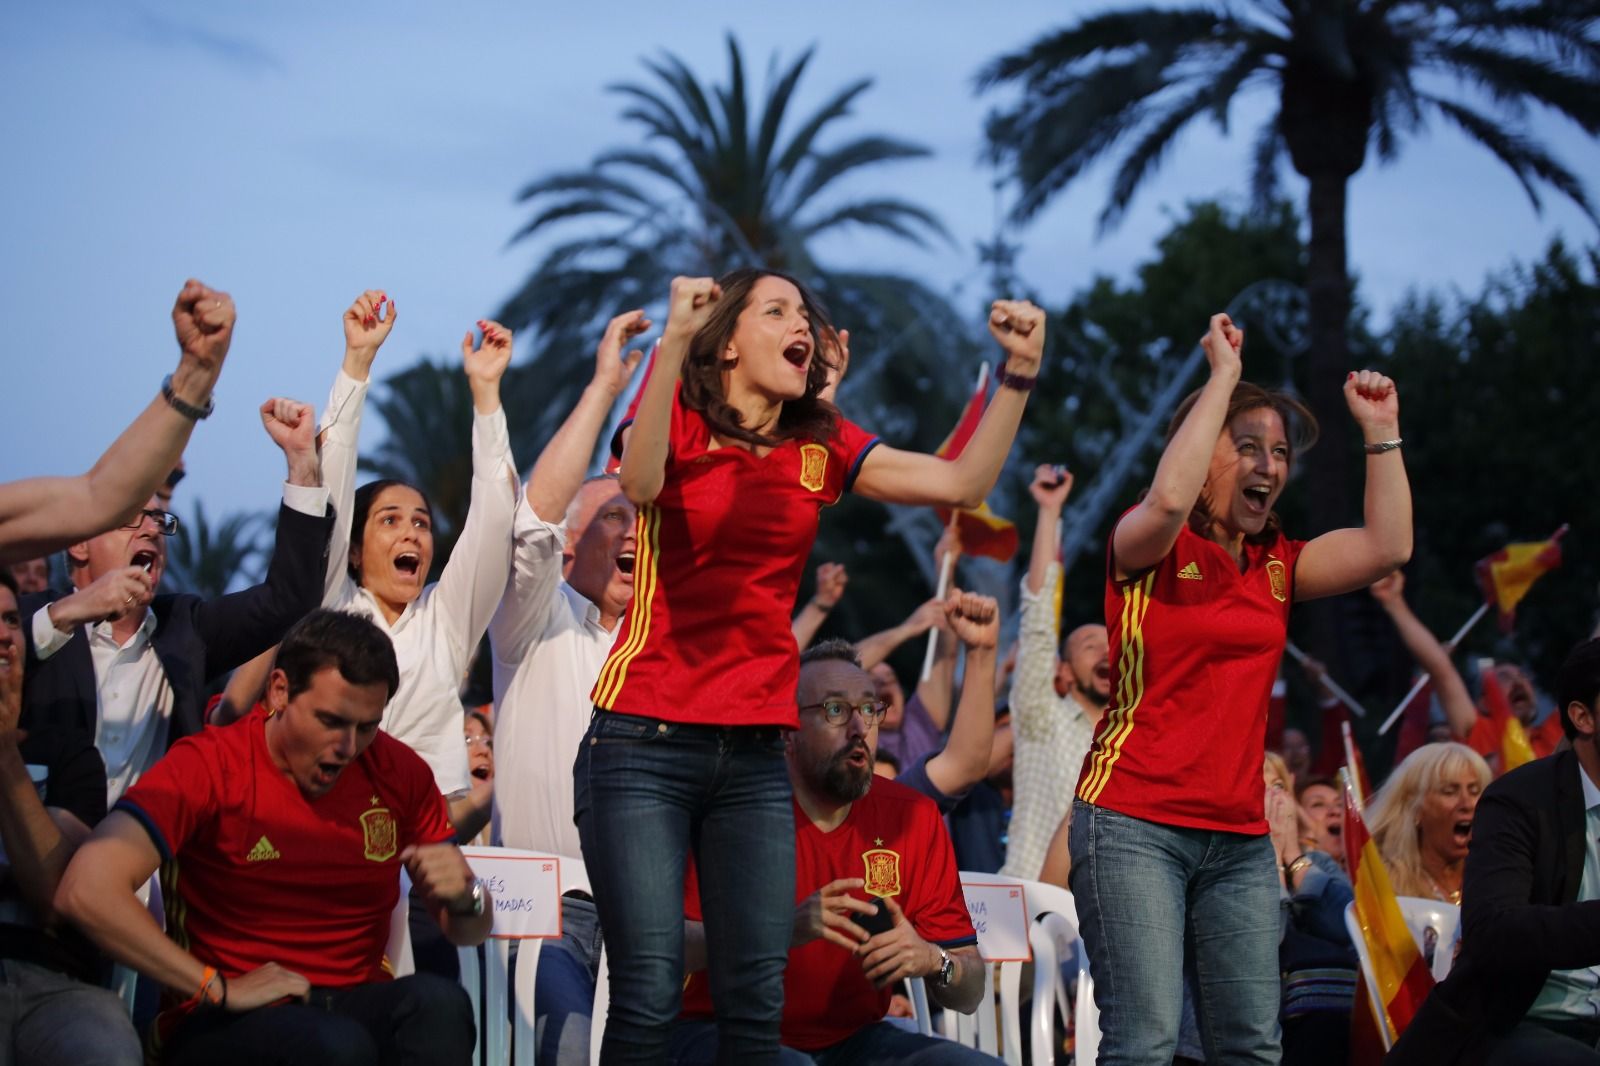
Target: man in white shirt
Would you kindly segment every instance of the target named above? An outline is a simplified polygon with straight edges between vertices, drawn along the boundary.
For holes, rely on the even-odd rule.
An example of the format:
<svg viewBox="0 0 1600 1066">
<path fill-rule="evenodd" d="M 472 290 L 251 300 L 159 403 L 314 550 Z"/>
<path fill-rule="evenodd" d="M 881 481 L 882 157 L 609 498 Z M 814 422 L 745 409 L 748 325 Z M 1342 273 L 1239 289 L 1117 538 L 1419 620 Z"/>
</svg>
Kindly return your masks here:
<svg viewBox="0 0 1600 1066">
<path fill-rule="evenodd" d="M 1053 836 L 1068 813 L 1081 767 L 1108 699 L 1110 690 L 1107 632 L 1103 624 L 1086 624 L 1073 629 L 1057 655 L 1060 622 L 1055 592 L 1061 571 L 1057 559 L 1058 521 L 1072 486 L 1072 475 L 1061 467 L 1045 464 L 1038 467 L 1029 490 L 1039 508 L 1029 567 L 1022 585 L 1017 659 L 1009 701 L 1014 741 L 1013 803 L 1003 875 L 1038 880 Z"/>
<path fill-rule="evenodd" d="M 493 652 L 497 764 L 492 833 L 498 845 L 575 858 L 581 855 L 574 819 L 572 763 L 593 711 L 591 691 L 613 644 L 616 627 L 632 598 L 636 514 L 613 476 L 584 479 L 605 421 L 640 360 L 638 351 L 622 356 L 624 345 L 650 325 L 639 310 L 613 317 L 598 347 L 595 377 L 536 463 L 515 516 L 513 566 L 509 585 L 489 629 Z M 588 1063 L 590 1017 L 601 939 L 592 899 L 563 898 L 563 940 L 541 952 L 535 996 L 540 1062 Z"/>
<path fill-rule="evenodd" d="M 207 682 L 272 647 L 295 621 L 319 605 L 321 572 L 332 524 L 314 441 L 315 420 L 310 405 L 272 399 L 260 409 L 269 436 L 284 453 L 288 466 L 274 552 L 265 581 L 255 587 L 207 601 L 192 595 L 155 595 L 166 563 L 167 539 L 178 531 L 177 518 L 158 507 L 154 496 L 131 524 L 67 548 L 67 560 L 75 591 L 65 596 L 47 593 L 23 601 L 30 645 L 22 723 L 81 728 L 90 733 L 107 766 L 109 802 L 113 802 L 178 739 L 203 730 Z"/>
</svg>

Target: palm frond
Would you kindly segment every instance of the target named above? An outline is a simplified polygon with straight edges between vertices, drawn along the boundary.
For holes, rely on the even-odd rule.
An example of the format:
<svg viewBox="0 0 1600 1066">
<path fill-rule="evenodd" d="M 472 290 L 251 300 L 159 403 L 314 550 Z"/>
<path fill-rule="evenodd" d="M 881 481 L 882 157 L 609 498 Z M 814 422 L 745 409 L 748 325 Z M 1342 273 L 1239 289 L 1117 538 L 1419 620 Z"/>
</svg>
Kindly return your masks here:
<svg viewBox="0 0 1600 1066">
<path fill-rule="evenodd" d="M 1279 198 L 1280 190 L 1279 165 L 1286 148 L 1278 118 L 1275 113 L 1259 129 L 1253 144 L 1250 186 L 1252 210 L 1258 213 L 1265 213 Z"/>
<path fill-rule="evenodd" d="M 864 79 L 848 84 L 813 113 L 792 136 L 773 165 L 774 172 L 782 173 L 791 172 L 801 164 L 807 156 L 814 151 L 814 143 L 820 131 L 832 122 L 849 114 L 849 109 L 854 99 L 871 86 L 871 79 Z"/>
<path fill-rule="evenodd" d="M 809 166 L 801 169 L 803 176 L 795 177 L 793 186 L 785 189 L 785 203 L 779 206 L 780 214 L 792 214 L 791 205 L 796 208 L 811 201 L 834 181 L 853 171 L 885 162 L 923 158 L 931 154 L 925 147 L 885 136 L 864 136 L 829 151 L 815 153 L 811 158 Z"/>
<path fill-rule="evenodd" d="M 1175 53 L 1185 45 L 1210 40 L 1229 19 L 1220 11 L 1202 7 L 1179 9 L 1142 7 L 1094 15 L 1045 37 L 1020 52 L 1002 56 L 981 69 L 977 77 L 977 87 L 983 90 L 1004 82 L 1021 80 L 1028 89 L 1040 88 L 1060 70 L 1099 53 L 1141 49 Z"/>
<path fill-rule="evenodd" d="M 1474 42 L 1450 41 L 1432 48 L 1430 59 L 1453 74 L 1482 88 L 1510 113 L 1520 115 L 1530 100 L 1560 112 L 1592 135 L 1600 132 L 1600 95 L 1594 78 L 1575 75 L 1540 57 L 1521 55 Z"/>
<path fill-rule="evenodd" d="M 1535 142 L 1505 129 L 1491 119 L 1461 104 L 1434 96 L 1423 96 L 1424 100 L 1436 108 L 1470 138 L 1491 152 L 1516 176 L 1537 212 L 1543 209 L 1535 182 L 1543 182 L 1561 193 L 1578 206 L 1599 227 L 1600 222 L 1581 184 L 1576 177 Z"/>
<path fill-rule="evenodd" d="M 768 93 L 764 105 L 754 156 L 770 168 L 781 126 L 796 87 L 814 52 L 814 48 L 807 48 L 776 81 Z"/>
<path fill-rule="evenodd" d="M 854 202 L 827 212 L 817 219 L 798 225 L 795 230 L 803 237 L 810 238 L 845 225 L 854 224 L 895 234 L 923 248 L 927 248 L 926 233 L 930 230 L 949 240 L 949 235 L 935 216 L 924 208 L 898 200 L 875 199 Z"/>
</svg>

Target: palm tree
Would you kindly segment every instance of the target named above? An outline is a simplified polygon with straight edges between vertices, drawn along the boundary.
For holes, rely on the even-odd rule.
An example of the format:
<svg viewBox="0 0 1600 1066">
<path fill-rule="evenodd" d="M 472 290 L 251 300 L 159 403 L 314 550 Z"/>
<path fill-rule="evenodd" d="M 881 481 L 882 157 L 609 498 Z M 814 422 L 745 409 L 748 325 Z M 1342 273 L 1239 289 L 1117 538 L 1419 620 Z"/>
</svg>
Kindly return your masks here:
<svg viewBox="0 0 1600 1066">
<path fill-rule="evenodd" d="M 182 520 L 178 534 L 170 543 L 164 578 L 172 590 L 190 593 L 209 599 L 222 596 L 236 586 L 261 580 L 263 553 L 261 538 L 267 520 L 260 512 L 242 512 L 231 514 L 215 525 L 207 519 L 201 501 L 196 499 L 191 518 Z"/>
<path fill-rule="evenodd" d="M 1208 115 L 1226 132 L 1232 99 L 1251 88 L 1276 91 L 1279 106 L 1254 138 L 1252 192 L 1258 204 L 1272 200 L 1283 154 L 1309 183 L 1307 286 L 1310 304 L 1309 401 L 1323 425 L 1325 443 L 1307 457 L 1314 484 L 1313 526 L 1323 530 L 1348 519 L 1348 423 L 1337 391 L 1324 386 L 1343 380 L 1351 303 L 1346 250 L 1346 186 L 1373 148 L 1383 163 L 1396 159 L 1404 138 L 1420 133 L 1429 117 L 1443 120 L 1489 151 L 1517 176 L 1537 211 L 1543 186 L 1569 198 L 1600 224 L 1579 180 L 1524 130 L 1529 103 L 1563 114 L 1591 135 L 1600 130 L 1600 46 L 1594 34 L 1598 0 L 1249 0 L 1220 7 L 1122 9 L 1089 16 L 983 68 L 979 86 L 1021 85 L 1021 98 L 992 115 L 989 132 L 996 155 L 1008 162 L 1021 189 L 1015 214 L 1025 219 L 1096 160 L 1129 138 L 1100 219 L 1101 230 L 1114 226 L 1180 131 L 1196 119 Z M 1471 91 L 1476 103 L 1438 91 L 1445 80 Z"/>
<path fill-rule="evenodd" d="M 740 265 L 765 266 L 795 274 L 817 287 L 840 324 L 850 328 L 857 362 L 851 373 L 864 378 L 871 356 L 891 347 L 923 376 L 972 352 L 967 328 L 944 300 L 906 276 L 833 270 L 817 261 L 811 247 L 822 237 L 856 229 L 887 234 L 920 247 L 949 234 L 925 208 L 892 196 L 844 198 L 836 186 L 867 168 L 927 156 L 927 149 L 892 137 L 870 134 L 826 141 L 872 82 L 865 77 L 846 85 L 808 115 L 792 107 L 793 96 L 813 54 L 809 48 L 784 68 L 774 60 L 765 96 L 754 104 L 738 43 L 729 37 L 727 81 L 706 87 L 680 59 L 669 54 L 644 62 L 656 82 L 611 86 L 627 102 L 621 116 L 645 135 L 642 142 L 602 152 L 586 168 L 553 173 L 527 184 L 517 197 L 536 211 L 511 242 L 584 226 L 548 249 L 530 277 L 499 313 L 511 328 L 536 327 L 540 351 L 518 382 L 529 398 L 516 409 L 547 412 L 536 436 L 542 438 L 569 410 L 588 373 L 588 352 L 604 319 L 622 309 L 659 303 L 675 274 L 717 274 Z M 942 425 L 924 443 L 936 445 Z"/>
</svg>

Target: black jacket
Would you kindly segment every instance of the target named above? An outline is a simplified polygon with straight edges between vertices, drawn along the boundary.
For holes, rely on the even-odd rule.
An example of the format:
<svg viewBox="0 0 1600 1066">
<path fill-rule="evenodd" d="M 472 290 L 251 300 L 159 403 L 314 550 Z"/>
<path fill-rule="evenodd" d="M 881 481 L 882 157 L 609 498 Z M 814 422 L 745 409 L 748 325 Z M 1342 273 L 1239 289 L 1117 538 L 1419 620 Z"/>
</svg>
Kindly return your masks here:
<svg viewBox="0 0 1600 1066">
<path fill-rule="evenodd" d="M 1496 1038 L 1505 1035 L 1526 1015 L 1553 969 L 1575 969 L 1600 964 L 1600 901 L 1576 902 L 1584 868 L 1586 816 L 1578 759 L 1569 749 L 1511 771 L 1486 790 L 1477 807 L 1464 877 L 1461 952 L 1448 977 L 1434 989 L 1385 1062 L 1395 1064 L 1482 1063 Z"/>
<path fill-rule="evenodd" d="M 274 551 L 265 580 L 256 586 L 211 600 L 188 594 L 156 595 L 151 606 L 157 624 L 151 641 L 173 692 L 167 744 L 203 730 L 209 681 L 271 648 L 297 620 L 321 605 L 325 561 L 333 524 L 332 511 L 316 518 L 281 505 Z M 32 641 L 32 613 L 66 594 L 52 591 L 24 597 L 21 606 L 28 649 L 21 725 L 25 730 L 35 724 L 82 729 L 94 737 L 98 710 L 97 686 L 87 632 L 81 626 L 55 654 L 40 662 Z"/>
</svg>

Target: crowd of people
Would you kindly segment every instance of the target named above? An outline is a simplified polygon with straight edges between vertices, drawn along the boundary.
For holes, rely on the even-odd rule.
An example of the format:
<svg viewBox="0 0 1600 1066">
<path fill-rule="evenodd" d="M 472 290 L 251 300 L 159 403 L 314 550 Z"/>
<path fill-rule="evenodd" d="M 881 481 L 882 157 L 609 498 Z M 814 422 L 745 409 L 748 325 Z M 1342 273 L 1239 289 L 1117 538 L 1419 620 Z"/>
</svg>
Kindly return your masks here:
<svg viewBox="0 0 1600 1066">
<path fill-rule="evenodd" d="M 1268 724 L 1294 603 L 1370 588 L 1439 701 L 1437 735 L 1418 738 L 1364 810 L 1395 891 L 1462 909 L 1456 965 L 1394 1050 L 1400 1062 L 1600 1062 L 1600 640 L 1579 643 L 1559 675 L 1553 711 L 1516 663 L 1485 664 L 1480 700 L 1403 595 L 1413 532 L 1395 382 L 1373 371 L 1351 372 L 1343 392 L 1367 453 L 1362 525 L 1295 540 L 1274 507 L 1318 427 L 1298 399 L 1243 380 L 1243 332 L 1217 314 L 1202 340 L 1209 376 L 1175 411 L 1150 485 L 1117 520 L 1106 548 L 1104 608 L 1058 602 L 1057 528 L 1075 478 L 1052 462 L 1034 469 L 1035 525 L 1010 649 L 997 600 L 953 586 L 883 633 L 816 639 L 850 585 L 847 561 L 821 564 L 810 600 L 796 603 L 824 509 L 851 491 L 883 503 L 975 508 L 1006 464 L 1044 353 L 1045 315 L 1028 302 L 996 301 L 987 324 L 1003 359 L 992 401 L 955 460 L 898 449 L 848 419 L 837 400 L 850 339 L 798 278 L 744 269 L 673 282 L 660 340 L 619 429 L 600 439 L 644 360 L 631 346 L 653 327 L 641 310 L 616 315 L 601 334 L 591 382 L 523 480 L 512 456 L 500 385 L 513 351 L 512 331 L 485 319 L 460 344 L 473 407 L 470 505 L 446 564 L 435 569 L 434 509 L 421 487 L 388 478 L 357 485 L 359 433 L 370 375 L 398 317 L 387 292 L 365 291 L 343 313 L 344 350 L 325 409 L 275 396 L 258 413 L 286 468 L 272 554 L 262 582 L 214 599 L 161 591 L 184 444 L 203 418 L 230 346 L 236 310 L 229 295 L 190 280 L 172 311 L 181 358 L 158 395 L 85 475 L 0 484 L 0 1061 L 35 1064 L 470 1062 L 479 1021 L 456 973 L 456 952 L 490 935 L 495 903 L 460 849 L 482 843 L 583 860 L 590 888 L 561 897 L 561 934 L 538 957 L 533 998 L 540 1061 L 628 1063 L 984 1063 L 990 1056 L 908 1025 L 905 980 L 921 978 L 935 1010 L 973 1013 L 986 979 L 959 872 L 976 871 L 1070 887 L 1099 1011 L 1100 1063 L 1344 1063 L 1358 999 L 1341 786 L 1303 731 Z M 934 651 L 909 698 L 887 657 L 927 633 Z M 492 657 L 493 701 L 464 707 L 463 682 L 481 647 Z M 602 947 L 610 970 L 603 1044 L 589 1046 Z M 1506 773 L 1504 737 L 1518 727 L 1540 759 Z M 962 548 L 952 525 L 936 549 L 935 570 L 950 571 Z M 131 998 L 111 991 L 112 966 L 139 975 Z M 616 472 L 592 472 L 608 444 Z"/>
</svg>

